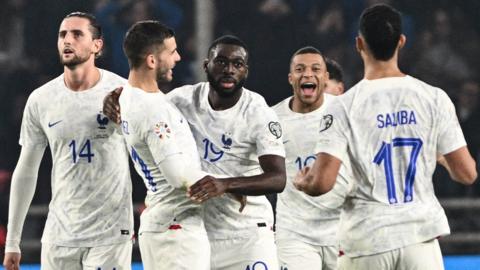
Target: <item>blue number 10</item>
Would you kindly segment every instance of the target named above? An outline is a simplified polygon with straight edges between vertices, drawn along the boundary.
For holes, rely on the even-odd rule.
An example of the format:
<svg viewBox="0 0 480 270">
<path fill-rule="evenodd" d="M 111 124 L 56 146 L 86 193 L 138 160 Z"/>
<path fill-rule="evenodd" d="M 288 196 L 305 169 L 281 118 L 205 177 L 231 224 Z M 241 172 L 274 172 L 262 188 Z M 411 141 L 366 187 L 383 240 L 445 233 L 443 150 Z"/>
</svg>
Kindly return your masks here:
<svg viewBox="0 0 480 270">
<path fill-rule="evenodd" d="M 415 177 L 416 169 L 416 162 L 422 146 L 423 144 L 422 140 L 418 138 L 394 138 L 392 143 L 388 143 L 382 142 L 380 149 L 374 158 L 373 162 L 379 165 L 383 162 L 386 179 L 388 198 L 389 204 L 394 204 L 398 202 L 396 197 L 394 177 L 393 173 L 392 156 L 392 147 L 401 147 L 410 146 L 412 147 L 412 151 L 410 155 L 410 160 L 407 169 L 406 177 L 405 181 L 404 202 L 411 202 L 413 199 L 413 185 Z"/>
</svg>

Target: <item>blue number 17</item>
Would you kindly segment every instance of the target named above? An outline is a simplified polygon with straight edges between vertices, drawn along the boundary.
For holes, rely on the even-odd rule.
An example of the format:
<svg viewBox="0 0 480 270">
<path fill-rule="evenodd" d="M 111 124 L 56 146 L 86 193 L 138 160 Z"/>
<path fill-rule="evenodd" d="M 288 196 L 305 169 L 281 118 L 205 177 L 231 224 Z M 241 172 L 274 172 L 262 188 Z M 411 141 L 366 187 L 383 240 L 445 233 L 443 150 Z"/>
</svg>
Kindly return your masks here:
<svg viewBox="0 0 480 270">
<path fill-rule="evenodd" d="M 405 181 L 404 202 L 411 202 L 413 199 L 413 184 L 415 179 L 416 167 L 416 162 L 422 146 L 423 144 L 422 140 L 418 138 L 394 138 L 391 143 L 382 142 L 380 149 L 374 158 L 373 162 L 379 165 L 383 162 L 386 179 L 388 198 L 389 204 L 394 204 L 398 202 L 396 197 L 394 175 L 393 176 L 392 153 L 392 147 L 403 147 L 410 146 L 412 147 L 412 151 L 410 155 L 410 160 L 407 169 L 406 177 Z"/>
</svg>

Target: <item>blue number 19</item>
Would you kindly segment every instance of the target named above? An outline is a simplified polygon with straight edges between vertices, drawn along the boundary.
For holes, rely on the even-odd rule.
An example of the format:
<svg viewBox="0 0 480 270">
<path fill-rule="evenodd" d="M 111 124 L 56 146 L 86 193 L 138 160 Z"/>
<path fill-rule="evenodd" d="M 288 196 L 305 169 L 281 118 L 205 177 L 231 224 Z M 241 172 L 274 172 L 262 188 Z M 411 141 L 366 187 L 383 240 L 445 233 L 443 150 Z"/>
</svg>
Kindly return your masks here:
<svg viewBox="0 0 480 270">
<path fill-rule="evenodd" d="M 415 177 L 416 169 L 416 162 L 422 146 L 423 144 L 422 140 L 418 138 L 394 138 L 392 143 L 388 143 L 382 142 L 380 149 L 374 158 L 373 162 L 379 165 L 383 162 L 387 185 L 388 200 L 390 204 L 394 204 L 398 202 L 396 197 L 394 177 L 393 173 L 392 156 L 392 147 L 401 147 L 410 146 L 412 147 L 412 151 L 410 155 L 410 160 L 407 168 L 407 172 L 405 181 L 404 202 L 411 202 L 413 199 L 413 185 Z"/>
</svg>

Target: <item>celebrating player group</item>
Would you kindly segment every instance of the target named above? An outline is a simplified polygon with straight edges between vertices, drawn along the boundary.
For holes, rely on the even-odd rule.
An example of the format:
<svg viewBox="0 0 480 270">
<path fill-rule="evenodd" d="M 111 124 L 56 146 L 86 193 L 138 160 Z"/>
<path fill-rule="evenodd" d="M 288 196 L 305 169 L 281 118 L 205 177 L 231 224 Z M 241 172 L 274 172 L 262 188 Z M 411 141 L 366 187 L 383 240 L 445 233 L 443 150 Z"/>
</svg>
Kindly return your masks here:
<svg viewBox="0 0 480 270">
<path fill-rule="evenodd" d="M 35 191 L 38 170 L 47 145 L 52 155 L 52 197 L 42 239 L 41 269 L 131 269 L 131 257 L 134 235 L 129 156 L 146 187 L 145 208 L 141 215 L 138 239 L 144 269 L 215 270 L 335 270 L 370 270 L 445 269 L 437 238 L 450 233 L 447 217 L 434 194 L 432 176 L 437 164 L 444 166 L 453 180 L 468 186 L 477 179 L 476 164 L 469 152 L 451 100 L 444 91 L 402 72 L 398 66 L 399 51 L 406 45 L 400 13 L 390 6 L 382 4 L 366 8 L 360 16 L 356 48 L 364 64 L 364 78 L 346 92 L 343 88 L 341 67 L 312 46 L 302 47 L 292 54 L 288 78 L 293 95 L 270 108 L 262 96 L 244 87 L 249 71 L 250 56 L 246 43 L 233 35 L 222 36 L 211 43 L 202 66 L 207 81 L 180 87 L 164 94 L 157 82 L 171 82 L 176 62 L 181 61 L 173 29 L 157 21 L 140 21 L 131 26 L 124 37 L 123 48 L 131 70 L 127 79 L 97 67 L 94 62 L 104 48 L 101 27 L 90 13 L 76 12 L 68 14 L 59 25 L 57 47 L 64 73 L 32 92 L 25 107 L 19 141 L 22 148 L 12 179 L 4 267 L 9 270 L 20 268 L 21 256 L 20 243 L 24 222 Z M 272 206 L 266 194 L 278 194 L 275 225 Z"/>
</svg>

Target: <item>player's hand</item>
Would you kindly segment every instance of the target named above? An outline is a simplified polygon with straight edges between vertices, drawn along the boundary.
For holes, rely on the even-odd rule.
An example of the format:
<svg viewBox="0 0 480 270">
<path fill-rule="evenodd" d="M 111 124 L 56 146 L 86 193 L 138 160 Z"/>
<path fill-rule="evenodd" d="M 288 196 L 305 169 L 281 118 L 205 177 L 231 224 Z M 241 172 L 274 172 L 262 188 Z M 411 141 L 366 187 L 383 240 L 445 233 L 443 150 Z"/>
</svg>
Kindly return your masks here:
<svg viewBox="0 0 480 270">
<path fill-rule="evenodd" d="M 118 124 L 122 123 L 121 122 L 119 98 L 123 90 L 123 87 L 119 87 L 114 90 L 108 93 L 105 97 L 103 101 L 103 114 L 109 118 L 109 119 Z"/>
<path fill-rule="evenodd" d="M 213 197 L 221 196 L 226 192 L 227 186 L 226 181 L 219 180 L 213 176 L 207 175 L 197 182 L 189 187 L 187 191 L 187 196 L 191 198 L 194 201 L 200 203 L 205 201 Z"/>
<path fill-rule="evenodd" d="M 21 254 L 20 253 L 12 252 L 8 252 L 6 253 L 5 254 L 3 264 L 5 270 L 18 270 L 20 269 L 19 265 L 20 265 Z"/>
<path fill-rule="evenodd" d="M 293 182 L 293 184 L 297 190 L 302 191 L 304 190 L 304 188 L 307 184 L 306 178 L 305 177 L 309 171 L 310 169 L 311 168 L 307 166 L 305 167 L 297 173 Z"/>
<path fill-rule="evenodd" d="M 243 195 L 236 194 L 230 193 L 227 194 L 231 196 L 231 197 L 240 203 L 240 205 L 239 212 L 241 213 L 245 207 L 247 202 L 247 196 Z"/>
</svg>

